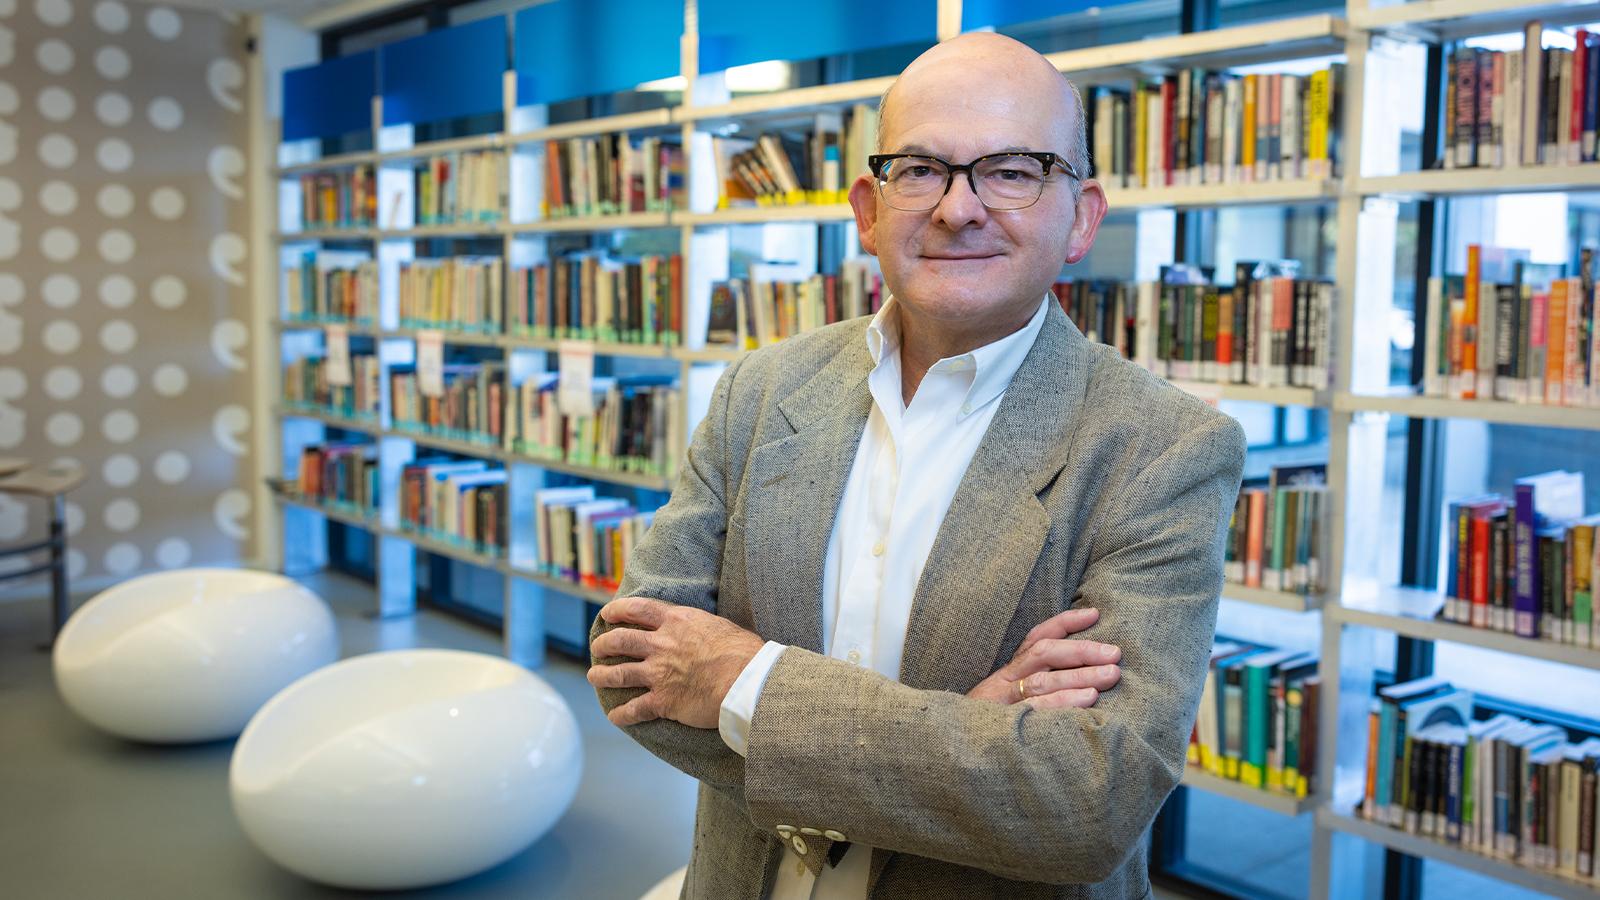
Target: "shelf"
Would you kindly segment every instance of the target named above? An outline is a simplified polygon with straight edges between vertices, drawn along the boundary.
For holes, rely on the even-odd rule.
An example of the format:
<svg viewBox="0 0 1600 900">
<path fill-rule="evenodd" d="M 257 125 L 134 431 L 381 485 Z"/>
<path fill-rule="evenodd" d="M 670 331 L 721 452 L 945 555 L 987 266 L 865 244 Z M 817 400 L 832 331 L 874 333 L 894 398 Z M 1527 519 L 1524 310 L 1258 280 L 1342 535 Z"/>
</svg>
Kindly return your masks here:
<svg viewBox="0 0 1600 900">
<path fill-rule="evenodd" d="M 560 217 L 510 225 L 503 229 L 513 234 L 576 232 L 597 232 L 625 229 L 666 228 L 673 224 L 666 211 L 657 211 L 591 216 Z"/>
<path fill-rule="evenodd" d="M 505 142 L 510 146 L 548 141 L 670 127 L 673 123 L 671 108 L 652 110 L 600 117 L 546 126 L 506 136 Z"/>
<path fill-rule="evenodd" d="M 415 340 L 419 334 L 425 331 L 432 331 L 440 333 L 445 344 L 463 346 L 500 346 L 504 340 L 503 335 L 463 331 L 440 327 L 433 329 L 421 329 L 407 328 L 382 330 L 378 336 L 385 339 L 406 339 Z"/>
<path fill-rule="evenodd" d="M 1326 605 L 1325 614 L 1341 624 L 1382 629 L 1415 639 L 1471 645 L 1499 652 L 1600 671 L 1600 650 L 1551 641 L 1525 638 L 1512 634 L 1433 619 L 1434 612 L 1442 607 L 1444 598 L 1437 592 L 1425 589 L 1378 585 L 1370 582 L 1357 582 L 1345 586 L 1341 605 Z"/>
<path fill-rule="evenodd" d="M 1520 31 L 1528 21 L 1540 20 L 1550 27 L 1600 21 L 1600 17 L 1591 0 L 1456 0 L 1416 0 L 1377 8 L 1368 7 L 1351 10 L 1350 23 L 1352 27 L 1370 31 L 1398 31 L 1440 41 L 1452 41 L 1467 37 Z"/>
<path fill-rule="evenodd" d="M 375 229 L 315 229 L 302 231 L 276 232 L 274 236 L 279 243 L 295 243 L 315 241 L 369 241 L 375 239 L 378 233 Z"/>
<path fill-rule="evenodd" d="M 272 491 L 273 495 L 279 502 L 314 511 L 342 524 L 374 532 L 381 531 L 374 521 L 366 519 L 275 488 Z"/>
<path fill-rule="evenodd" d="M 500 131 L 489 133 L 429 142 L 398 150 L 379 152 L 375 154 L 374 159 L 379 164 L 410 161 L 428 158 L 439 155 L 454 152 L 496 149 L 504 146 L 505 136 Z"/>
<path fill-rule="evenodd" d="M 1551 166 L 1431 170 L 1390 176 L 1360 178 L 1355 181 L 1355 191 L 1362 195 L 1388 195 L 1405 197 L 1600 190 L 1600 163 L 1589 163 L 1576 166 Z"/>
<path fill-rule="evenodd" d="M 1303 612 L 1321 608 L 1323 604 L 1322 595 L 1313 593 L 1304 594 L 1275 591 L 1233 583 L 1225 582 L 1221 590 L 1221 596 L 1227 599 L 1294 612 Z"/>
<path fill-rule="evenodd" d="M 588 467 L 516 453 L 506 453 L 501 456 L 507 463 L 531 465 L 551 471 L 599 481 L 667 493 L 672 489 L 672 478 L 615 470 Z"/>
<path fill-rule="evenodd" d="M 501 447 L 440 437 L 402 429 L 390 429 L 382 433 L 387 437 L 408 439 L 419 445 L 457 454 L 484 459 L 500 460 L 505 458 L 506 453 Z"/>
<path fill-rule="evenodd" d="M 699 107 L 684 105 L 673 110 L 673 120 L 677 122 L 695 122 L 700 123 L 729 120 L 812 107 L 832 106 L 877 100 L 895 80 L 892 76 L 814 86 L 737 98 L 720 104 Z"/>
<path fill-rule="evenodd" d="M 1343 18 L 1320 14 L 1220 29 L 1054 53 L 1045 56 L 1058 70 L 1070 75 L 1090 75 L 1121 70 L 1174 71 L 1183 68 L 1219 69 L 1245 65 L 1345 54 L 1346 25 Z"/>
<path fill-rule="evenodd" d="M 449 238 L 496 237 L 504 234 L 506 229 L 503 222 L 483 222 L 458 224 L 418 226 L 406 229 L 388 229 L 378 232 L 377 239 L 386 241 Z"/>
<path fill-rule="evenodd" d="M 1564 900 L 1595 900 L 1600 888 L 1594 881 L 1584 883 L 1543 871 L 1521 866 L 1509 861 L 1482 855 L 1441 841 L 1381 825 L 1321 806 L 1315 813 L 1315 822 L 1320 827 L 1342 832 L 1411 856 L 1435 860 Z"/>
<path fill-rule="evenodd" d="M 447 557 L 504 574 L 510 574 L 510 568 L 503 559 L 487 556 L 466 548 L 419 534 L 397 529 L 380 529 L 385 536 L 403 539 L 412 543 L 420 550 Z"/>
<path fill-rule="evenodd" d="M 1600 408 L 1586 407 L 1549 406 L 1488 400 L 1460 400 L 1402 395 L 1362 395 L 1339 393 L 1334 396 L 1333 408 L 1339 412 L 1379 411 L 1416 418 L 1447 418 L 1472 419 L 1512 425 L 1600 430 Z"/>
<path fill-rule="evenodd" d="M 1235 781 L 1214 776 L 1195 767 L 1186 765 L 1181 781 L 1181 785 L 1252 805 L 1286 816 L 1297 816 L 1313 808 L 1317 801 L 1315 797 L 1299 798 L 1284 794 L 1250 787 Z"/>
<path fill-rule="evenodd" d="M 614 592 L 596 588 L 592 588 L 561 579 L 555 578 L 512 564 L 505 570 L 512 576 L 527 580 L 546 588 L 581 598 L 586 601 L 602 605 L 609 602 L 614 597 Z"/>
<path fill-rule="evenodd" d="M 731 363 L 736 361 L 748 352 L 729 347 L 706 347 L 696 349 L 680 348 L 672 355 L 678 360 L 690 363 Z"/>
<path fill-rule="evenodd" d="M 1313 408 L 1326 408 L 1329 403 L 1329 394 L 1311 388 L 1295 387 L 1268 387 L 1244 384 L 1224 384 L 1168 379 L 1171 384 L 1208 402 L 1215 399 L 1237 402 L 1265 403 L 1277 406 L 1293 406 Z"/>
<path fill-rule="evenodd" d="M 352 336 L 378 336 L 379 332 L 375 327 L 335 322 L 319 322 L 284 320 L 275 320 L 271 323 L 273 328 L 279 331 L 322 331 L 331 327 L 344 327 L 348 334 Z"/>
<path fill-rule="evenodd" d="M 1339 194 L 1338 181 L 1319 179 L 1292 180 L 1211 184 L 1192 186 L 1166 186 L 1139 188 L 1104 188 L 1111 211 L 1134 209 L 1180 207 L 1191 208 L 1335 200 Z"/>
<path fill-rule="evenodd" d="M 848 203 L 827 205 L 782 205 L 733 208 L 704 213 L 682 213 L 672 216 L 676 223 L 700 226 L 808 221 L 849 221 L 854 219 L 854 211 Z"/>
<path fill-rule="evenodd" d="M 306 410 L 283 404 L 275 406 L 277 416 L 312 419 L 346 430 L 373 435 L 379 434 L 380 429 L 377 422 L 365 422 L 326 412 Z"/>
<path fill-rule="evenodd" d="M 280 177 L 287 177 L 353 167 L 361 164 L 372 163 L 375 159 L 375 154 L 369 151 L 333 155 L 306 162 L 280 166 L 275 169 L 275 174 Z"/>
<path fill-rule="evenodd" d="M 661 359 L 675 357 L 674 347 L 660 344 L 629 343 L 580 340 L 579 343 L 592 347 L 595 355 L 600 356 Z M 505 336 L 498 340 L 499 344 L 510 349 L 524 349 L 558 353 L 565 339 L 524 336 Z"/>
</svg>

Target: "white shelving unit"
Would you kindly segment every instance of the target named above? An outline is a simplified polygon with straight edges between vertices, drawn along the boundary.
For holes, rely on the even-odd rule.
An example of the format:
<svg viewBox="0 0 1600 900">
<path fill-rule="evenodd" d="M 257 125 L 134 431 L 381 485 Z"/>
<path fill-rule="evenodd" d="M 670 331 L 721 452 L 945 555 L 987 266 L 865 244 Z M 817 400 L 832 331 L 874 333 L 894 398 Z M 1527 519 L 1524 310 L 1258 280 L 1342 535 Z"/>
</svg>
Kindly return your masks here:
<svg viewBox="0 0 1600 900">
<path fill-rule="evenodd" d="M 1201 209 L 1266 204 L 1332 204 L 1336 226 L 1334 275 L 1340 298 L 1334 332 L 1335 382 L 1329 390 L 1203 384 L 1179 386 L 1210 399 L 1326 409 L 1330 418 L 1328 583 L 1322 594 L 1303 595 L 1224 585 L 1224 598 L 1281 611 L 1319 616 L 1322 696 L 1318 727 L 1319 791 L 1304 800 L 1258 790 L 1188 769 L 1181 783 L 1290 817 L 1315 809 L 1309 895 L 1328 898 L 1335 880 L 1336 833 L 1443 862 L 1556 896 L 1594 900 L 1600 893 L 1589 887 L 1357 819 L 1337 809 L 1330 785 L 1364 766 L 1365 734 L 1340 729 L 1341 706 L 1364 702 L 1371 683 L 1366 661 L 1346 653 L 1350 629 L 1369 629 L 1426 640 L 1455 642 L 1588 669 L 1600 669 L 1600 653 L 1432 620 L 1424 610 L 1439 601 L 1435 593 L 1344 582 L 1345 552 L 1365 523 L 1349 519 L 1350 489 L 1370 420 L 1381 415 L 1473 419 L 1517 425 L 1600 430 L 1600 410 L 1394 396 L 1359 387 L 1357 336 L 1368 332 L 1384 299 L 1359 290 L 1362 205 L 1372 198 L 1440 197 L 1534 191 L 1600 190 L 1600 165 L 1371 175 L 1362 166 L 1366 98 L 1381 104 L 1381 89 L 1367 82 L 1368 54 L 1375 36 L 1434 41 L 1517 30 L 1536 17 L 1556 26 L 1600 18 L 1593 2 L 1529 2 L 1525 0 L 1430 0 L 1373 8 L 1364 0 L 1349 0 L 1345 16 L 1315 15 L 1051 54 L 1049 61 L 1084 85 L 1187 67 L 1219 68 L 1338 55 L 1345 57 L 1342 178 L 1106 191 L 1113 209 Z M 280 179 L 367 163 L 388 167 L 455 149 L 538 154 L 541 142 L 616 132 L 678 132 L 688 154 L 698 134 L 723 125 L 876 101 L 893 79 L 879 78 L 733 98 L 719 76 L 699 76 L 695 0 L 688 0 L 682 56 L 684 106 L 550 125 L 541 110 L 517 109 L 512 78 L 506 79 L 505 132 L 296 163 L 274 170 Z M 494 224 L 275 233 L 280 247 L 323 241 L 372 243 L 375 255 L 421 238 L 481 236 L 502 239 L 508 261 L 528 259 L 527 245 L 551 234 L 677 228 L 685 261 L 685 331 L 690 331 L 707 284 L 727 274 L 729 226 L 852 221 L 848 204 L 711 209 L 690 161 L 690 210 L 554 219 L 512 218 Z M 505 559 L 489 558 L 400 530 L 395 510 L 386 505 L 374 522 L 278 493 L 283 510 L 366 528 L 377 542 L 380 614 L 403 614 L 414 608 L 415 552 L 420 549 L 467 561 L 504 577 L 507 654 L 534 663 L 542 656 L 545 591 L 599 603 L 606 593 L 548 577 Z M 459 442 L 429 438 L 331 416 L 279 407 L 262 419 L 307 419 L 372 435 L 379 446 L 387 481 L 420 445 L 499 460 L 520 472 L 553 471 L 655 490 L 668 489 L 667 479 L 583 469 Z M 695 366 L 733 362 L 741 352 L 691 343 L 685 346 L 596 345 L 596 354 L 676 364 L 685 384 Z M 555 351 L 561 342 L 538 338 L 454 334 L 447 342 L 498 348 L 509 357 Z M 388 319 L 385 329 L 350 330 L 376 339 L 385 354 L 415 338 Z M 952 37 L 960 20 L 960 0 L 939 0 L 940 38 Z M 531 558 L 526 543 L 513 539 L 510 560 Z M 278 322 L 280 334 L 316 327 Z M 532 513 L 513 499 L 513 518 Z"/>
</svg>

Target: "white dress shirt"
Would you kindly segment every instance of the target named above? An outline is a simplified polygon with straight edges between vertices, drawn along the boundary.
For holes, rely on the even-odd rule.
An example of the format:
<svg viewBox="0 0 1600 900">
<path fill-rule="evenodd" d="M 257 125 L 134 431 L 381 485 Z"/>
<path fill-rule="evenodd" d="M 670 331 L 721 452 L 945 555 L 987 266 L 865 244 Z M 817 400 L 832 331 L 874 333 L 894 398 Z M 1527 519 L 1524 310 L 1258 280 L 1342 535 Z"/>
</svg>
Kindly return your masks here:
<svg viewBox="0 0 1600 900">
<path fill-rule="evenodd" d="M 892 297 L 879 309 L 865 335 L 875 365 L 867 381 L 874 402 L 844 489 L 825 554 L 822 605 L 824 653 L 898 680 L 915 589 L 937 534 L 960 483 L 1008 387 L 1043 326 L 1051 296 L 1046 295 L 1030 322 L 1017 332 L 965 354 L 936 362 L 923 377 L 909 406 L 902 401 L 898 307 Z M 854 843 L 836 867 L 825 867 L 817 878 L 797 859 L 785 859 L 774 883 L 772 900 L 863 900 L 867 895 L 871 848 Z M 743 670 L 720 707 L 719 732 L 729 748 L 745 756 L 749 729 L 765 681 L 786 646 L 770 640 Z"/>
</svg>

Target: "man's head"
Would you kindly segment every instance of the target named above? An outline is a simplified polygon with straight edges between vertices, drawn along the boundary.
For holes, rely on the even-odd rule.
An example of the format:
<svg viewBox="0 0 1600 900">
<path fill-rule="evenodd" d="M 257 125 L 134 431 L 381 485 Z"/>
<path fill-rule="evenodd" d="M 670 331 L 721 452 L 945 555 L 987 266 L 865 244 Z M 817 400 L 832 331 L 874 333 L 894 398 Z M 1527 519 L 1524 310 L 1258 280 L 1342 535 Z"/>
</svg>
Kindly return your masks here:
<svg viewBox="0 0 1600 900">
<path fill-rule="evenodd" d="M 879 257 L 887 285 L 915 321 L 956 333 L 1010 332 L 1029 317 L 1065 262 L 1076 262 L 1089 250 L 1106 207 L 1103 194 L 1094 182 L 1077 182 L 1059 167 L 1052 167 L 1036 203 L 1021 209 L 987 209 L 961 172 L 930 211 L 899 210 L 886 203 L 872 174 L 861 175 L 849 191 L 865 249 Z M 1055 152 L 1081 176 L 1088 175 L 1081 103 L 1071 83 L 1038 53 L 1013 39 L 990 33 L 971 33 L 939 44 L 912 61 L 885 95 L 881 108 L 878 145 L 881 153 L 918 153 L 959 165 L 1004 150 Z"/>
</svg>

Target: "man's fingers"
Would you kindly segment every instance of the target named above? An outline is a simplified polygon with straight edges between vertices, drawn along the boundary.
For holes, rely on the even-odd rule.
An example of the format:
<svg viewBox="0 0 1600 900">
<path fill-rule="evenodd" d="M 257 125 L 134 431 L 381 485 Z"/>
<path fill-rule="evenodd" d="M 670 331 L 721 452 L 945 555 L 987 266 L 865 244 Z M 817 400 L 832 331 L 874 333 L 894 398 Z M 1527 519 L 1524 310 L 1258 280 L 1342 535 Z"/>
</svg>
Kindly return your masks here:
<svg viewBox="0 0 1600 900">
<path fill-rule="evenodd" d="M 1121 673 L 1120 668 L 1114 664 L 1062 670 L 1055 670 L 1036 673 L 1023 679 L 1026 697 L 1037 697 L 1065 690 L 1092 688 L 1102 691 L 1109 690 L 1119 682 Z"/>
<path fill-rule="evenodd" d="M 1082 639 L 1048 639 L 1041 641 L 1019 658 L 1017 677 L 1023 677 L 1041 671 L 1118 663 L 1121 658 L 1121 650 L 1114 645 Z"/>
<path fill-rule="evenodd" d="M 610 710 L 607 717 L 612 724 L 621 728 L 660 718 L 655 703 L 655 694 L 650 691 Z"/>
<path fill-rule="evenodd" d="M 1068 635 L 1080 632 L 1093 625 L 1099 619 L 1099 609 L 1091 607 L 1070 609 L 1049 618 L 1032 629 L 1019 647 L 1019 655 L 1041 640 L 1063 638 Z"/>
<path fill-rule="evenodd" d="M 587 679 L 592 686 L 603 688 L 625 688 L 650 687 L 647 672 L 643 663 L 626 663 L 615 665 L 595 665 L 588 670 Z"/>
<path fill-rule="evenodd" d="M 624 657 L 643 659 L 649 656 L 653 645 L 654 633 L 636 628 L 620 627 L 607 632 L 595 638 L 591 645 L 592 654 L 598 658 Z"/>
<path fill-rule="evenodd" d="M 599 614 L 608 624 L 628 623 L 654 629 L 660 627 L 672 605 L 647 597 L 621 597 L 613 600 L 603 606 Z"/>
<path fill-rule="evenodd" d="M 1040 697 L 1029 697 L 1025 702 L 1037 709 L 1086 708 L 1093 706 L 1098 699 L 1099 693 L 1093 688 L 1081 688 L 1058 691 Z"/>
</svg>

